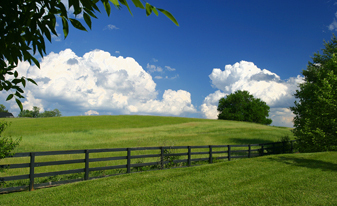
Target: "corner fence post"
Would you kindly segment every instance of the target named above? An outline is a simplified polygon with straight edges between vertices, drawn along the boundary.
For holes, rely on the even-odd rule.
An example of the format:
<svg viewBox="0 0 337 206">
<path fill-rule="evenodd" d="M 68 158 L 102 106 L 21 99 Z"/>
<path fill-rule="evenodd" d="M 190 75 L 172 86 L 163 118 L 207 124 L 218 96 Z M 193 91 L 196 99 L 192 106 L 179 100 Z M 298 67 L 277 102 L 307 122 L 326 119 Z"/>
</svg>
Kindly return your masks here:
<svg viewBox="0 0 337 206">
<path fill-rule="evenodd" d="M 131 152 L 130 148 L 127 148 L 127 173 L 130 173 L 131 171 Z"/>
<path fill-rule="evenodd" d="M 248 148 L 248 158 L 251 158 L 251 145 L 249 143 Z"/>
<path fill-rule="evenodd" d="M 228 161 L 231 161 L 231 147 L 232 146 L 228 145 Z"/>
<path fill-rule="evenodd" d="M 213 163 L 212 158 L 212 147 L 213 146 L 209 145 L 209 163 Z"/>
<path fill-rule="evenodd" d="M 35 153 L 33 152 L 31 153 L 30 154 L 30 172 L 29 179 L 30 177 L 29 191 L 34 191 L 34 175 L 35 159 Z"/>
<path fill-rule="evenodd" d="M 191 166 L 191 146 L 188 146 L 188 166 Z"/>
<path fill-rule="evenodd" d="M 161 154 L 160 159 L 161 169 L 164 169 L 164 149 L 165 148 L 161 147 Z"/>
<path fill-rule="evenodd" d="M 89 179 L 89 150 L 85 150 L 85 174 L 84 179 L 87 180 Z"/>
</svg>

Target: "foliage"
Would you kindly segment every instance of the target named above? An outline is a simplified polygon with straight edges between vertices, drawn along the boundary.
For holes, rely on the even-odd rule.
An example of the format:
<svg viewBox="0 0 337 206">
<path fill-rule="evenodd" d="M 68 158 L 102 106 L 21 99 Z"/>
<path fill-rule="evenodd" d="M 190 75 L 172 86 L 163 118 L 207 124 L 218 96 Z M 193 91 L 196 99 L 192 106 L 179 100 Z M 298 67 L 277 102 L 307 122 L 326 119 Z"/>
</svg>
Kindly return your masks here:
<svg viewBox="0 0 337 206">
<path fill-rule="evenodd" d="M 0 104 L 0 112 L 8 112 L 8 111 L 4 105 L 2 104 Z"/>
<path fill-rule="evenodd" d="M 293 132 L 296 137 L 299 149 L 302 152 L 313 152 L 333 150 L 337 150 L 337 67 L 337 40 L 335 36 L 333 36 L 330 42 L 325 42 L 325 48 L 322 50 L 324 54 L 315 53 L 312 62 L 308 63 L 307 69 L 302 71 L 305 82 L 299 85 L 299 90 L 296 91 L 295 96 L 299 101 L 295 101 L 295 106 L 290 108 L 295 115 Z"/>
<path fill-rule="evenodd" d="M 0 160 L 8 156 L 13 155 L 13 154 L 12 150 L 19 145 L 19 143 L 21 140 L 21 138 L 14 140 L 10 137 L 2 137 L 2 134 L 6 128 L 11 124 L 7 122 L 1 122 L 0 125 Z M 2 171 L 1 167 L 0 169 L 0 173 Z"/>
<path fill-rule="evenodd" d="M 119 9 L 123 6 L 127 7 L 131 15 L 132 14 L 127 0 L 68 0 L 69 9 L 67 9 L 61 0 L 12 0 L 8 1 L 1 1 L 0 8 L 0 91 L 10 91 L 14 92 L 7 96 L 7 101 L 14 97 L 22 112 L 23 108 L 20 98 L 24 98 L 22 94 L 24 93 L 21 85 L 25 88 L 27 80 L 37 85 L 34 80 L 23 76 L 20 77 L 18 71 L 15 69 L 20 61 L 27 61 L 31 64 L 35 64 L 38 67 L 40 67 L 38 60 L 33 56 L 38 52 L 42 58 L 46 54 L 44 37 L 51 41 L 52 35 L 58 36 L 56 29 L 56 22 L 57 18 L 62 19 L 63 31 L 65 38 L 68 36 L 69 30 L 68 22 L 74 27 L 80 30 L 87 31 L 80 21 L 76 19 L 77 15 L 82 14 L 86 25 L 91 29 L 92 25 L 91 18 L 97 18 L 95 13 L 100 11 L 98 7 L 98 2 L 102 2 L 109 17 L 111 10 L 111 5 Z M 178 23 L 171 13 L 163 9 L 157 8 L 144 1 L 145 5 L 139 0 L 132 0 L 132 3 L 137 7 L 145 10 L 148 17 L 153 11 L 158 17 L 158 11 L 164 14 L 178 26 Z M 71 10 L 75 18 L 68 17 L 68 14 Z"/>
<path fill-rule="evenodd" d="M 239 90 L 229 95 L 225 98 L 221 98 L 219 101 L 218 110 L 220 112 L 217 119 L 230 120 L 242 121 L 253 122 L 268 125 L 272 123 L 272 120 L 267 118 L 269 114 L 270 107 L 263 101 L 258 98 L 254 98 L 252 94 L 251 96 L 248 91 L 243 91 Z"/>
<path fill-rule="evenodd" d="M 42 113 L 38 112 L 40 111 L 40 108 L 36 106 L 33 106 L 33 110 L 23 110 L 19 113 L 18 117 L 29 117 L 33 118 L 44 117 L 58 117 L 62 116 L 60 111 L 57 109 L 55 109 L 51 111 L 46 111 Z"/>
</svg>

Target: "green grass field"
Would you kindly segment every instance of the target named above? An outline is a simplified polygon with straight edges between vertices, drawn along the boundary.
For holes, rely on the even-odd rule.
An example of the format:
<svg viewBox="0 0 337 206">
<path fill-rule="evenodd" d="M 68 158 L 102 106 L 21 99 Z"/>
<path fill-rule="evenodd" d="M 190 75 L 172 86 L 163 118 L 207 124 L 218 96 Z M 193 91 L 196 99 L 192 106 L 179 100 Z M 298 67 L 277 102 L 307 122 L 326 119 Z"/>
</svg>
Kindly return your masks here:
<svg viewBox="0 0 337 206">
<path fill-rule="evenodd" d="M 69 184 L 51 188 L 39 189 L 32 192 L 20 192 L 0 195 L 1 205 L 336 205 L 337 199 L 337 152 L 324 152 L 326 153 L 292 154 L 268 156 L 200 166 L 188 168 L 181 168 L 158 171 L 151 171 L 117 176 Z"/>
<path fill-rule="evenodd" d="M 46 151 L 78 149 L 136 147 L 147 146 L 166 146 L 179 145 L 183 146 L 194 145 L 246 144 L 273 142 L 278 140 L 283 136 L 288 135 L 292 137 L 291 129 L 287 128 L 275 127 L 243 122 L 171 117 L 144 116 L 79 116 L 75 117 L 45 118 L 18 118 L 8 119 L 12 124 L 3 134 L 14 138 L 23 137 L 22 141 L 16 151 L 17 152 Z"/>
<path fill-rule="evenodd" d="M 188 168 L 181 168 L 130 174 L 64 185 L 52 188 L 41 189 L 31 192 L 20 192 L 0 195 L 0 205 L 154 205 L 302 205 L 333 205 L 337 200 L 337 153 L 331 153 L 295 154 L 269 156 L 249 159 L 243 159 Z M 244 144 L 263 143 L 279 141 L 281 137 L 287 135 L 293 140 L 291 128 L 275 127 L 243 122 L 199 119 L 171 117 L 139 116 L 83 116 L 79 117 L 43 118 L 36 119 L 24 118 L 6 119 L 13 123 L 3 134 L 15 138 L 22 137 L 22 141 L 15 152 L 22 152 L 106 148 L 144 147 L 151 146 L 178 146 Z M 69 165 L 49 166 L 36 168 L 36 173 L 83 168 L 83 163 Z M 58 160 L 83 158 L 83 155 L 58 155 L 54 156 L 40 157 L 35 161 L 54 161 Z M 9 169 L 0 175 L 7 176 L 27 174 L 29 169 Z M 125 161 L 110 161 L 108 162 L 90 163 L 90 167 L 125 164 Z M 30 158 L 7 159 L 0 160 L 0 164 L 21 163 L 28 162 Z M 95 157 L 104 157 L 112 154 L 98 153 Z M 121 152 L 114 155 L 126 155 Z"/>
</svg>

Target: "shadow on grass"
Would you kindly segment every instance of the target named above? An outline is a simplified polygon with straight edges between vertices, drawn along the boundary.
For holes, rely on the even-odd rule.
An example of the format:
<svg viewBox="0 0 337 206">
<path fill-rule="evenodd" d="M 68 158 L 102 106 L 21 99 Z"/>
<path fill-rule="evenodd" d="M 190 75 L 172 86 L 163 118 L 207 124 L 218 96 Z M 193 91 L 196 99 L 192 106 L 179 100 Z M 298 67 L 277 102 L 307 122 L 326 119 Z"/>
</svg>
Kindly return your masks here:
<svg viewBox="0 0 337 206">
<path fill-rule="evenodd" d="M 255 138 L 228 138 L 229 141 L 234 142 L 236 143 L 234 144 L 243 144 L 241 145 L 250 144 L 256 144 L 269 143 L 273 141 L 261 139 Z"/>
<path fill-rule="evenodd" d="M 273 158 L 268 158 L 268 159 L 279 162 L 291 165 L 300 167 L 304 167 L 314 169 L 320 169 L 323 171 L 333 171 L 337 172 L 337 164 L 332 163 L 319 160 L 308 159 L 292 157 L 271 157 Z"/>
</svg>

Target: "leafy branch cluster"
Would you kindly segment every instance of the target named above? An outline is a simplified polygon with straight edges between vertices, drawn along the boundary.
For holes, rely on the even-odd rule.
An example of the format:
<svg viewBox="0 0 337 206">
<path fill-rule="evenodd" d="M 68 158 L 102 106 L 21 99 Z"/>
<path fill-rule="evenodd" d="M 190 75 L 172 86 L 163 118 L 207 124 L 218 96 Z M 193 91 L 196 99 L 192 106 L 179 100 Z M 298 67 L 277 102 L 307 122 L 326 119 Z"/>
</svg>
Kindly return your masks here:
<svg viewBox="0 0 337 206">
<path fill-rule="evenodd" d="M 20 75 L 15 69 L 18 65 L 19 61 L 28 61 L 31 65 L 34 64 L 40 69 L 40 64 L 34 55 L 38 53 L 42 57 L 46 54 L 44 36 L 51 42 L 52 34 L 58 36 L 56 29 L 56 21 L 59 17 L 62 21 L 64 37 L 67 38 L 69 31 L 69 23 L 78 30 L 88 31 L 76 17 L 77 15 L 82 14 L 85 22 L 91 30 L 92 25 L 91 18 L 97 18 L 95 13 L 100 11 L 98 7 L 98 2 L 102 2 L 106 12 L 109 16 L 111 12 L 111 5 L 119 9 L 123 6 L 127 7 L 131 15 L 132 14 L 127 0 L 68 0 L 69 9 L 65 7 L 61 0 L 3 0 L 0 5 L 0 91 L 11 91 L 6 100 L 10 100 L 14 97 L 21 111 L 23 108 L 20 98 L 24 98 L 23 93 L 23 89 L 26 85 L 27 81 L 37 85 L 34 80 Z M 139 0 L 131 0 L 136 7 L 146 10 L 146 15 L 149 16 L 153 11 L 158 17 L 158 11 L 164 14 L 178 26 L 178 23 L 171 13 L 163 9 L 157 8 L 146 2 L 145 5 Z M 70 18 L 67 13 L 72 9 L 76 18 Z"/>
</svg>

